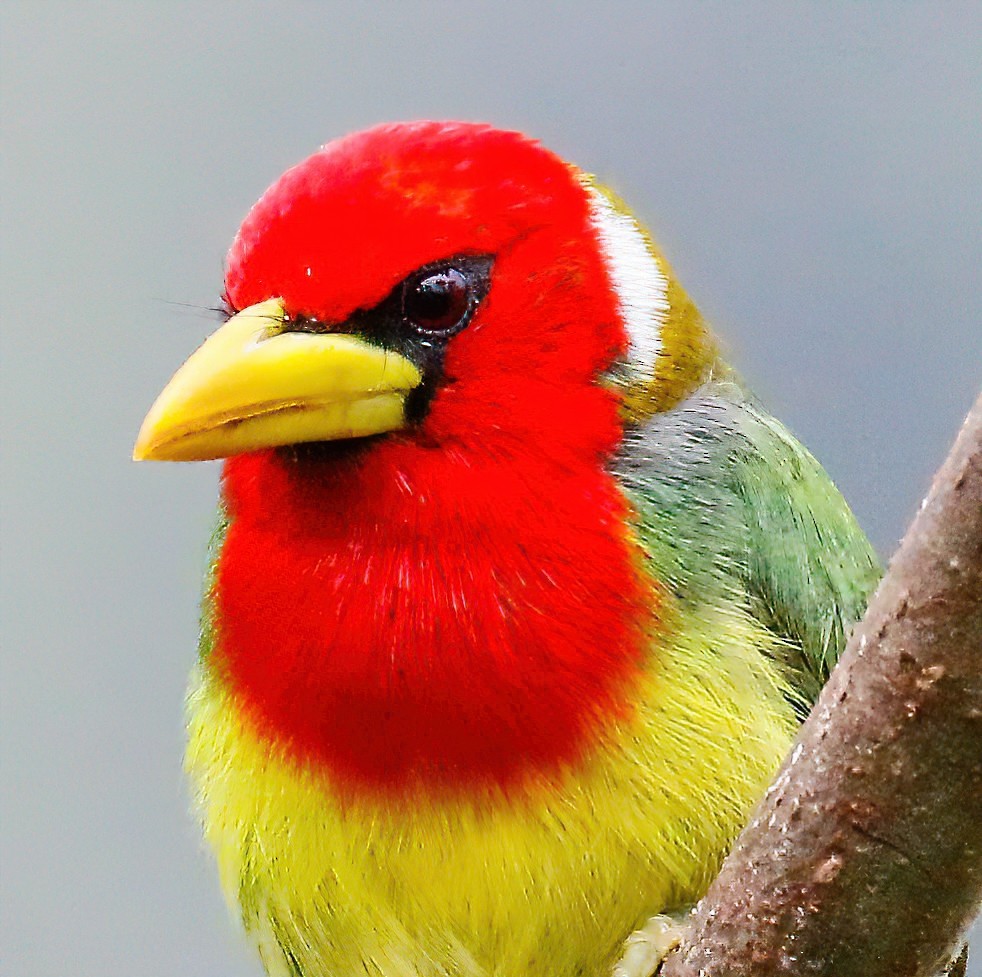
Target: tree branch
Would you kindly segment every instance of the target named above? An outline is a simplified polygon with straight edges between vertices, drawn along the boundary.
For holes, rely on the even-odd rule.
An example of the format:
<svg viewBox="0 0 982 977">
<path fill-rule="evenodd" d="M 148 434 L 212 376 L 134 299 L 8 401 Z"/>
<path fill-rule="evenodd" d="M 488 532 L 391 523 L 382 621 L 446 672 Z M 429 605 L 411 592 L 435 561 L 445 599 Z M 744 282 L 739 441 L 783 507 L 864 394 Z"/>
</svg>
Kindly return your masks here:
<svg viewBox="0 0 982 977">
<path fill-rule="evenodd" d="M 845 652 L 776 779 L 696 912 L 681 947 L 663 964 L 663 977 L 799 977 L 810 974 L 850 977 L 930 977 L 949 965 L 982 900 L 982 400 L 980 396 Z"/>
</svg>

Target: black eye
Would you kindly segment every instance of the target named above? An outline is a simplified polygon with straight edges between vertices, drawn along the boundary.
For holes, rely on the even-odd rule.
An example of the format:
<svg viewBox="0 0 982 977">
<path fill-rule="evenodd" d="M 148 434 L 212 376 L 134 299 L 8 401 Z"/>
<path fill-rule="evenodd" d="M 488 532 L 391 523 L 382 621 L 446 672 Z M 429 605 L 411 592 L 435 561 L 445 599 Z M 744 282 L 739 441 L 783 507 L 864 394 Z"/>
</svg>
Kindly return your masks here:
<svg viewBox="0 0 982 977">
<path fill-rule="evenodd" d="M 471 307 L 471 292 L 468 280 L 462 272 L 452 266 L 438 271 L 423 272 L 407 280 L 403 288 L 402 303 L 403 317 L 422 332 L 445 333 L 457 327 L 467 315 Z"/>
</svg>

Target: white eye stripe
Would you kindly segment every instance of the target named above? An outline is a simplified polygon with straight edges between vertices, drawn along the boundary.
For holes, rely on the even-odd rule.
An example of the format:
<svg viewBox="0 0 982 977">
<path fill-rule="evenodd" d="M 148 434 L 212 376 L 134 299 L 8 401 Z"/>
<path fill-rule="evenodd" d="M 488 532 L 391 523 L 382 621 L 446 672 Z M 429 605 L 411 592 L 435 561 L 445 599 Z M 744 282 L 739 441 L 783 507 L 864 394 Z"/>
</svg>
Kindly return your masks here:
<svg viewBox="0 0 982 977">
<path fill-rule="evenodd" d="M 661 347 L 661 328 L 669 310 L 667 294 L 668 283 L 638 224 L 631 215 L 618 211 L 602 192 L 587 181 L 585 187 L 589 196 L 591 216 L 617 297 L 620 311 L 630 342 L 627 365 L 631 379 L 650 380 L 654 374 L 657 357 Z"/>
</svg>

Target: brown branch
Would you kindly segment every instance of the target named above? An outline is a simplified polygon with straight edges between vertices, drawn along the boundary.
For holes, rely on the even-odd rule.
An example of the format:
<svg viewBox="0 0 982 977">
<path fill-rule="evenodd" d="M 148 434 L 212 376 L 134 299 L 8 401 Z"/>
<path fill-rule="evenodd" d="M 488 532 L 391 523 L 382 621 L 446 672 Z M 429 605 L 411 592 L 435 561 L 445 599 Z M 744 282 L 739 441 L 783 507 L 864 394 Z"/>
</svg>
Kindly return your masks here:
<svg viewBox="0 0 982 977">
<path fill-rule="evenodd" d="M 980 396 L 843 656 L 774 783 L 698 908 L 680 949 L 663 966 L 664 977 L 803 977 L 811 974 L 844 977 L 931 977 L 949 964 L 982 899 L 982 400 Z"/>
</svg>

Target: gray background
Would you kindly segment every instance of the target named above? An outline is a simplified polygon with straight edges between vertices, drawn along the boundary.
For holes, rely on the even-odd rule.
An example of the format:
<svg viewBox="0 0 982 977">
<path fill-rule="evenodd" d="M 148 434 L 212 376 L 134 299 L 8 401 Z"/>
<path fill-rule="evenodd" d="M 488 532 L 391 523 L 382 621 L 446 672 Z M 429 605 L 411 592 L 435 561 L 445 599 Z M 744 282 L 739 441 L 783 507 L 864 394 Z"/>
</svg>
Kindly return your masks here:
<svg viewBox="0 0 982 977">
<path fill-rule="evenodd" d="M 882 3 L 252 4 L 16 4 L 2 6 L 3 205 L 3 735 L 2 966 L 11 977 L 253 975 L 259 972 L 228 919 L 188 810 L 180 767 L 184 681 L 194 656 L 199 575 L 216 492 L 217 466 L 135 466 L 127 460 L 139 422 L 164 380 L 214 324 L 205 312 L 220 293 L 223 253 L 247 207 L 282 170 L 334 136 L 384 119 L 456 115 L 524 129 L 613 183 L 651 225 L 688 286 L 760 393 L 823 460 L 883 554 L 891 553 L 982 380 L 980 121 L 982 8 L 976 3 Z"/>
</svg>

